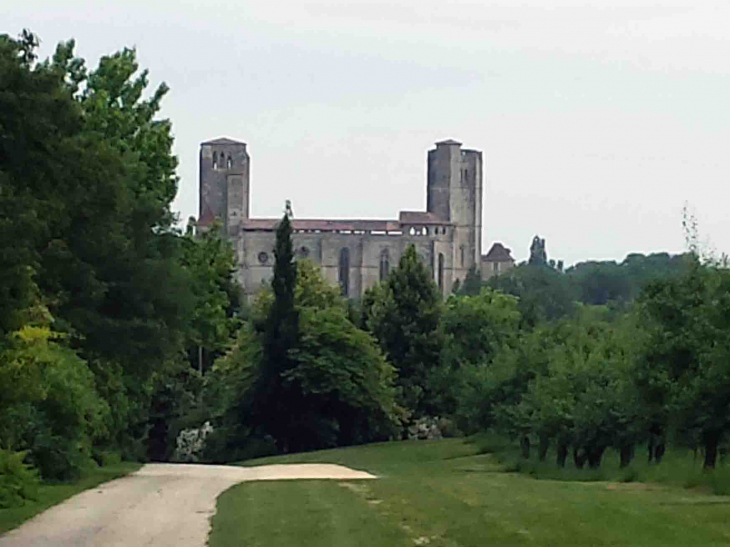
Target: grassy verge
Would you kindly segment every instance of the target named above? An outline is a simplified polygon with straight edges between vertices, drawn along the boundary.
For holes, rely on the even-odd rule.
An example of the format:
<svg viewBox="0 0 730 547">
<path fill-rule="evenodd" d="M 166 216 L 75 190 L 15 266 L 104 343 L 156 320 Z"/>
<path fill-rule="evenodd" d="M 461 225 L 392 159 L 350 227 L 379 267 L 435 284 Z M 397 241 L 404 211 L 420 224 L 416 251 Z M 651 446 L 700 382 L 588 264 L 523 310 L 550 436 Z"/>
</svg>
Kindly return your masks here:
<svg viewBox="0 0 730 547">
<path fill-rule="evenodd" d="M 0 535 L 18 526 L 25 521 L 53 506 L 71 497 L 76 494 L 105 482 L 124 476 L 139 469 L 142 465 L 135 463 L 122 462 L 118 464 L 97 468 L 90 472 L 83 478 L 77 481 L 69 483 L 43 484 L 38 488 L 37 499 L 22 506 L 8 509 L 0 509 Z"/>
<path fill-rule="evenodd" d="M 531 476 L 504 472 L 504 467 L 478 443 L 451 438 L 445 441 L 392 443 L 253 460 L 243 465 L 320 462 L 338 463 L 376 473 L 382 478 L 372 481 L 301 481 L 274 483 L 249 483 L 236 486 L 221 496 L 210 540 L 210 547 L 241 545 L 377 545 L 385 547 L 405 545 L 456 546 L 542 546 L 567 545 L 596 546 L 717 546 L 730 544 L 729 498 L 702 494 L 670 486 L 633 483 L 535 480 Z"/>
</svg>

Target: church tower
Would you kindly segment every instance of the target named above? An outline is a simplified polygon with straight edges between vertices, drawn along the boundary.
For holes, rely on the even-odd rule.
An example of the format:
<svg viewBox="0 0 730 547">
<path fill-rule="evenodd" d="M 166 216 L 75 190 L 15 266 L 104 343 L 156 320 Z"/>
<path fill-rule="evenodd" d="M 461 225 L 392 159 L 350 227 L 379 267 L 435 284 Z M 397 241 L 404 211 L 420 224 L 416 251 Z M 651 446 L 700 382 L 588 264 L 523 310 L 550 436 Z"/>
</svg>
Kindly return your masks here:
<svg viewBox="0 0 730 547">
<path fill-rule="evenodd" d="M 200 164 L 199 205 L 199 226 L 208 226 L 217 220 L 221 222 L 225 231 L 230 237 L 237 234 L 241 219 L 249 219 L 249 186 L 250 158 L 247 152 L 245 143 L 225 138 L 221 138 L 201 143 L 199 159 Z"/>
<path fill-rule="evenodd" d="M 482 172 L 482 152 L 473 150 L 462 150 L 459 142 L 451 140 L 436 143 L 436 148 L 428 152 L 427 198 L 427 211 L 444 220 L 451 222 L 454 226 L 453 253 L 454 277 L 463 280 L 471 266 L 480 267 L 482 247 L 482 203 L 483 195 Z"/>
</svg>

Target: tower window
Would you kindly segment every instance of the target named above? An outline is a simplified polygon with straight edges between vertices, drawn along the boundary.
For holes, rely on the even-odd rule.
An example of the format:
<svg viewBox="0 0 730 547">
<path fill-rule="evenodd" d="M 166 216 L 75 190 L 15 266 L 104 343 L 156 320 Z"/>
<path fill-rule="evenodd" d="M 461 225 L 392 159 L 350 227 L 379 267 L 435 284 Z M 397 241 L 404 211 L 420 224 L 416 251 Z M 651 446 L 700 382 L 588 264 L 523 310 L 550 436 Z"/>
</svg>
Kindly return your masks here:
<svg viewBox="0 0 730 547">
<path fill-rule="evenodd" d="M 388 249 L 383 249 L 381 253 L 380 260 L 380 272 L 379 279 L 382 283 L 386 279 L 389 273 L 389 253 Z"/>
<path fill-rule="evenodd" d="M 213 155 L 212 161 L 212 165 L 213 169 L 217 169 L 218 167 L 218 157 L 217 152 L 214 152 Z"/>
<path fill-rule="evenodd" d="M 228 154 L 226 166 L 228 168 L 226 169 L 231 169 L 233 165 L 233 161 L 231 156 L 229 155 Z"/>
<path fill-rule="evenodd" d="M 443 294 L 444 276 L 444 257 L 443 253 L 439 253 L 438 258 L 438 275 L 437 280 L 439 289 Z"/>
<path fill-rule="evenodd" d="M 348 297 L 349 292 L 349 271 L 350 265 L 349 248 L 342 248 L 340 253 L 339 264 L 339 281 L 342 296 Z"/>
</svg>

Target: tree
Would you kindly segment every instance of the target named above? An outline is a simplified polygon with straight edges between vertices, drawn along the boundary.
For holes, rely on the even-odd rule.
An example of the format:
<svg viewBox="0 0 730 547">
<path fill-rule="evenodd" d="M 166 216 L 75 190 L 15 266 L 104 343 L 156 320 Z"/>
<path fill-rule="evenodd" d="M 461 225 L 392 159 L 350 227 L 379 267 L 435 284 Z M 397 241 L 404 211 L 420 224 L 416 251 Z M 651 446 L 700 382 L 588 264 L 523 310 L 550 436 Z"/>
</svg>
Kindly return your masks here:
<svg viewBox="0 0 730 547">
<path fill-rule="evenodd" d="M 301 395 L 282 382 L 283 375 L 295 367 L 295 362 L 289 353 L 298 345 L 300 339 L 299 326 L 299 311 L 295 304 L 295 294 L 297 278 L 297 265 L 295 261 L 291 237 L 292 231 L 289 215 L 285 213 L 276 230 L 275 259 L 271 289 L 273 299 L 262 326 L 261 341 L 261 363 L 253 393 L 254 398 L 252 412 L 257 425 L 274 438 L 280 446 L 280 451 L 288 452 L 296 434 L 294 423 L 296 409 L 301 407 Z"/>
<path fill-rule="evenodd" d="M 169 208 L 177 186 L 170 122 L 156 119 L 166 87 L 162 85 L 149 100 L 141 99 L 147 85 L 147 75 L 134 76 L 138 69 L 133 49 L 102 59 L 97 69 L 88 73 L 82 60 L 73 55 L 74 42 L 60 43 L 52 60 L 36 63 L 37 38 L 25 32 L 19 41 L 0 36 L 0 195 L 0 252 L 9 259 L 0 265 L 0 334 L 19 330 L 25 321 L 22 314 L 36 302 L 46 305 L 55 319 L 54 328 L 67 335 L 64 340 L 92 369 L 97 391 L 116 411 L 105 417 L 106 441 L 118 446 L 136 444 L 145 437 L 153 377 L 181 355 L 192 305 L 187 272 L 180 266 L 181 240 L 172 229 L 174 218 Z M 125 455 L 134 457 L 140 453 L 136 450 Z"/>
<path fill-rule="evenodd" d="M 519 333 L 520 314 L 517 308 L 518 302 L 516 298 L 485 287 L 475 296 L 450 297 L 445 304 L 441 320 L 443 347 L 441 355 L 442 366 L 432 374 L 431 387 L 439 401 L 437 405 L 441 413 L 453 414 L 457 409 L 464 390 L 464 383 L 474 372 L 463 369 L 489 367 L 499 351 L 516 343 Z"/>
<path fill-rule="evenodd" d="M 478 295 L 482 286 L 481 272 L 473 265 L 468 271 L 463 283 L 458 286 L 456 291 L 453 291 L 459 295 L 472 296 Z"/>
<path fill-rule="evenodd" d="M 645 402 L 663 433 L 672 422 L 680 430 L 699 439 L 705 450 L 704 468 L 715 468 L 719 444 L 730 430 L 730 402 L 726 396 L 730 387 L 730 338 L 727 333 L 730 325 L 730 272 L 711 264 L 702 265 L 697 258 L 681 278 L 655 281 L 647 286 L 639 301 L 641 314 L 649 329 L 649 338 L 645 348 L 643 365 L 639 372 L 639 384 Z"/>
<path fill-rule="evenodd" d="M 225 460 L 245 453 L 246 449 L 273 437 L 279 451 L 298 451 L 389 439 L 397 431 L 402 413 L 394 401 L 394 368 L 388 364 L 373 337 L 355 326 L 348 318 L 347 302 L 339 295 L 339 291 L 324 280 L 317 266 L 308 261 L 300 261 L 297 265 L 294 301 L 299 320 L 297 341 L 286 354 L 291 365 L 274 376 L 265 359 L 265 324 L 275 304 L 274 291 L 267 289 L 258 294 L 250 318 L 241 330 L 238 342 L 226 356 L 218 360 L 206 380 L 210 398 L 219 409 L 217 435 L 224 437 L 225 447 L 216 458 Z M 275 417 L 262 416 L 261 398 L 275 392 L 281 397 Z M 279 421 L 271 427 L 274 418 Z"/>
<path fill-rule="evenodd" d="M 414 247 L 410 245 L 401 257 L 398 265 L 389 275 L 382 287 L 371 292 L 376 297 L 367 314 L 367 326 L 379 342 L 383 351 L 398 372 L 397 385 L 400 390 L 399 404 L 419 415 L 435 411 L 435 394 L 428 390 L 429 374 L 440 365 L 441 341 L 439 327 L 441 304 L 438 290 L 427 268 L 419 259 Z"/>
</svg>

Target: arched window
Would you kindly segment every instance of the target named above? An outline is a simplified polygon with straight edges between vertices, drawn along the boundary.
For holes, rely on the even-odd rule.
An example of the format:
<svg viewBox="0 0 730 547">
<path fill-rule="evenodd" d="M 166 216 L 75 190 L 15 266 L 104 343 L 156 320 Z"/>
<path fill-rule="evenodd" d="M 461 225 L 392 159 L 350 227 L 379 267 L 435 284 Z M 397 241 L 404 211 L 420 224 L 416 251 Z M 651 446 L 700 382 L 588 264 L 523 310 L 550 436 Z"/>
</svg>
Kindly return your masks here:
<svg viewBox="0 0 730 547">
<path fill-rule="evenodd" d="M 389 273 L 389 253 L 388 249 L 383 249 L 380 256 L 380 268 L 379 279 L 382 283 L 386 279 Z"/>
<path fill-rule="evenodd" d="M 421 233 L 423 235 L 428 235 L 429 233 L 429 231 L 427 227 L 423 227 Z"/>
<path fill-rule="evenodd" d="M 349 295 L 349 271 L 350 265 L 349 248 L 342 248 L 340 253 L 339 264 L 339 282 L 341 289 L 341 294 L 346 297 Z"/>
<path fill-rule="evenodd" d="M 231 169 L 233 164 L 232 156 L 228 155 L 226 165 L 227 169 Z"/>
<path fill-rule="evenodd" d="M 213 169 L 217 169 L 218 167 L 218 157 L 217 152 L 214 152 L 213 154 L 212 165 Z"/>
<path fill-rule="evenodd" d="M 444 276 L 444 257 L 443 253 L 439 253 L 438 258 L 438 275 L 437 280 L 439 289 L 443 294 Z"/>
<path fill-rule="evenodd" d="M 414 236 L 412 235 L 416 235 L 416 231 L 415 227 L 411 227 L 409 230 L 409 235 Z"/>
</svg>

